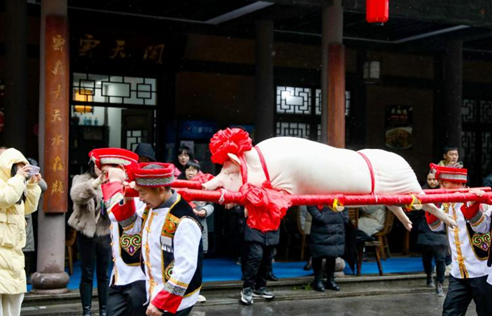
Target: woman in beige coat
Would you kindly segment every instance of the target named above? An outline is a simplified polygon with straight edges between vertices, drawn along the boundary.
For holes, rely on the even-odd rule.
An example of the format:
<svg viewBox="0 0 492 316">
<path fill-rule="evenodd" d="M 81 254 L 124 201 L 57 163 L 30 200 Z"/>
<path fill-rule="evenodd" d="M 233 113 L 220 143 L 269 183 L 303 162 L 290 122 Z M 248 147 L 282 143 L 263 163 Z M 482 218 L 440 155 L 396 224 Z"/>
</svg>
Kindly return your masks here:
<svg viewBox="0 0 492 316">
<path fill-rule="evenodd" d="M 26 277 L 24 269 L 24 256 L 22 250 L 26 242 L 26 222 L 24 216 L 36 211 L 41 191 L 37 183 L 42 178 L 39 173 L 28 180 L 30 168 L 26 159 L 18 150 L 11 148 L 4 151 L 0 156 L 0 316 L 19 316 L 24 294 L 27 290 L 26 285 Z"/>
</svg>

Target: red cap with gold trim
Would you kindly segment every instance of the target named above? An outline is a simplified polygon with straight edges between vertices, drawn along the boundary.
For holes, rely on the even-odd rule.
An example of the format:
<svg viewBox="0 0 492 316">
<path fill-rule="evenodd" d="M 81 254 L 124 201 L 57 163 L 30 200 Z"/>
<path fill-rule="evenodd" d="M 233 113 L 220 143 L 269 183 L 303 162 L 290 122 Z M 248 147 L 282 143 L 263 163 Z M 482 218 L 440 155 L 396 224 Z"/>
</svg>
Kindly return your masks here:
<svg viewBox="0 0 492 316">
<path fill-rule="evenodd" d="M 135 166 L 138 162 L 138 155 L 129 150 L 118 148 L 99 148 L 91 151 L 89 154 L 90 159 L 95 162 L 96 166 L 101 170 L 102 165 L 108 165 L 106 164 L 117 165 L 122 165 L 126 167 Z"/>
<path fill-rule="evenodd" d="M 431 169 L 435 175 L 436 180 L 449 181 L 449 182 L 466 183 L 467 181 L 467 169 L 463 168 L 448 167 L 442 166 L 437 165 L 432 163 L 430 166 Z"/>
<path fill-rule="evenodd" d="M 140 186 L 151 187 L 161 187 L 170 186 L 174 181 L 174 165 L 169 163 L 164 163 L 151 162 L 147 163 L 139 163 L 137 168 L 133 172 L 135 179 L 135 183 Z"/>
</svg>

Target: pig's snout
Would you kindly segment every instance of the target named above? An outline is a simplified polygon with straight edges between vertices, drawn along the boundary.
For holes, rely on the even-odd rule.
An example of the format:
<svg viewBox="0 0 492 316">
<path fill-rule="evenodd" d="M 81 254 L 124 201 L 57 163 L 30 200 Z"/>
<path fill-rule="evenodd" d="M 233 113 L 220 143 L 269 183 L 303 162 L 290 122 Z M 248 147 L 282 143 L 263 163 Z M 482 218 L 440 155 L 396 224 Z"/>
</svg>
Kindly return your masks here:
<svg viewBox="0 0 492 316">
<path fill-rule="evenodd" d="M 217 177 L 207 182 L 202 184 L 202 188 L 205 190 L 215 190 L 220 187 L 222 187 L 222 183 Z"/>
</svg>

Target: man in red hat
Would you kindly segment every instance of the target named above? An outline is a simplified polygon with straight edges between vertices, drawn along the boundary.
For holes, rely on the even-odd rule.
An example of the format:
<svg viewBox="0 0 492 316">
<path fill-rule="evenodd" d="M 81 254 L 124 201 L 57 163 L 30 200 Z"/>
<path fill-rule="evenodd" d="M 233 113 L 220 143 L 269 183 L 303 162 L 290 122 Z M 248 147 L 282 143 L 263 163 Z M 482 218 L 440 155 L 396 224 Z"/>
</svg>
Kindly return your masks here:
<svg viewBox="0 0 492 316">
<path fill-rule="evenodd" d="M 133 191 L 126 187 L 125 183 L 132 178 L 132 171 L 137 165 L 138 155 L 128 150 L 117 148 L 101 148 L 91 151 L 89 155 L 103 175 L 102 189 L 104 205 L 110 220 L 111 242 L 112 255 L 114 263 L 109 286 L 107 309 L 107 316 L 137 316 L 145 314 L 145 275 L 140 267 L 141 249 L 141 235 L 139 227 L 133 232 L 128 232 L 123 228 L 132 224 L 139 225 L 142 221 L 137 221 L 133 218 L 129 219 L 130 215 L 137 214 L 142 215 L 145 205 L 132 197 L 129 192 Z M 132 201 L 123 205 L 121 202 L 126 198 Z"/>
<path fill-rule="evenodd" d="M 142 216 L 142 241 L 143 249 L 142 253 L 143 265 L 146 275 L 146 290 L 148 306 L 146 315 L 155 316 L 175 314 L 181 316 L 187 316 L 197 301 L 201 287 L 202 277 L 202 258 L 203 254 L 201 237 L 202 229 L 191 207 L 178 193 L 171 189 L 171 185 L 174 180 L 174 166 L 170 164 L 152 163 L 140 163 L 133 172 L 135 183 L 135 189 L 138 193 L 141 201 L 147 206 Z M 131 214 L 134 207 L 132 203 L 122 203 L 124 211 L 120 223 L 127 222 L 122 228 L 129 233 L 140 229 L 136 221 L 131 220 L 137 216 Z M 110 171 L 109 176 L 110 182 L 118 178 L 115 174 L 116 170 Z M 118 181 L 123 182 L 121 174 Z"/>
<path fill-rule="evenodd" d="M 442 208 L 445 213 L 452 215 L 457 224 L 454 228 L 446 227 L 444 223 L 430 213 L 426 213 L 427 222 L 432 231 L 442 231 L 446 228 L 452 257 L 452 266 L 448 292 L 443 307 L 443 315 L 465 315 L 469 304 L 473 298 L 476 305 L 476 311 L 479 316 L 492 315 L 492 286 L 487 283 L 487 266 L 488 246 L 487 239 L 480 233 L 487 233 L 490 229 L 491 215 L 486 206 L 479 203 L 470 202 L 466 203 L 444 203 Z M 463 188 L 467 181 L 467 169 L 440 166 L 432 164 L 430 166 L 443 189 L 456 189 Z M 478 190 L 469 190 L 473 194 L 482 195 L 484 191 Z M 437 284 L 442 288 L 443 284 Z"/>
</svg>

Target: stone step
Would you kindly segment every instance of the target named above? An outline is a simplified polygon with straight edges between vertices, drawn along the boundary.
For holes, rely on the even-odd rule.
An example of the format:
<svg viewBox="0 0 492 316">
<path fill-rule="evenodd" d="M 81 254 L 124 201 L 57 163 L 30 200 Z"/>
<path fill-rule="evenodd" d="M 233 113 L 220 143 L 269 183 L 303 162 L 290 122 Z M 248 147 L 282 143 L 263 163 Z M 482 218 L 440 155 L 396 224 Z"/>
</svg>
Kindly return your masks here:
<svg viewBox="0 0 492 316">
<path fill-rule="evenodd" d="M 342 297 L 367 296 L 409 293 L 432 293 L 435 289 L 425 287 L 425 274 L 410 274 L 406 275 L 364 276 L 360 277 L 348 276 L 336 279 L 342 291 L 327 291 L 322 293 L 312 290 L 310 283 L 313 277 L 307 277 L 288 279 L 282 279 L 276 282 L 269 282 L 268 286 L 276 295 L 275 301 L 302 300 Z M 72 291 L 66 294 L 50 295 L 40 295 L 28 294 L 25 298 L 22 310 L 22 315 L 58 315 L 76 315 L 82 312 L 78 291 Z M 237 281 L 231 282 L 210 282 L 203 285 L 202 293 L 208 300 L 204 303 L 200 303 L 196 306 L 214 306 L 238 303 L 243 282 Z M 93 310 L 97 312 L 97 297 L 93 299 Z M 255 298 L 255 302 L 261 302 L 266 300 Z M 98 295 L 96 290 L 93 295 Z"/>
</svg>

